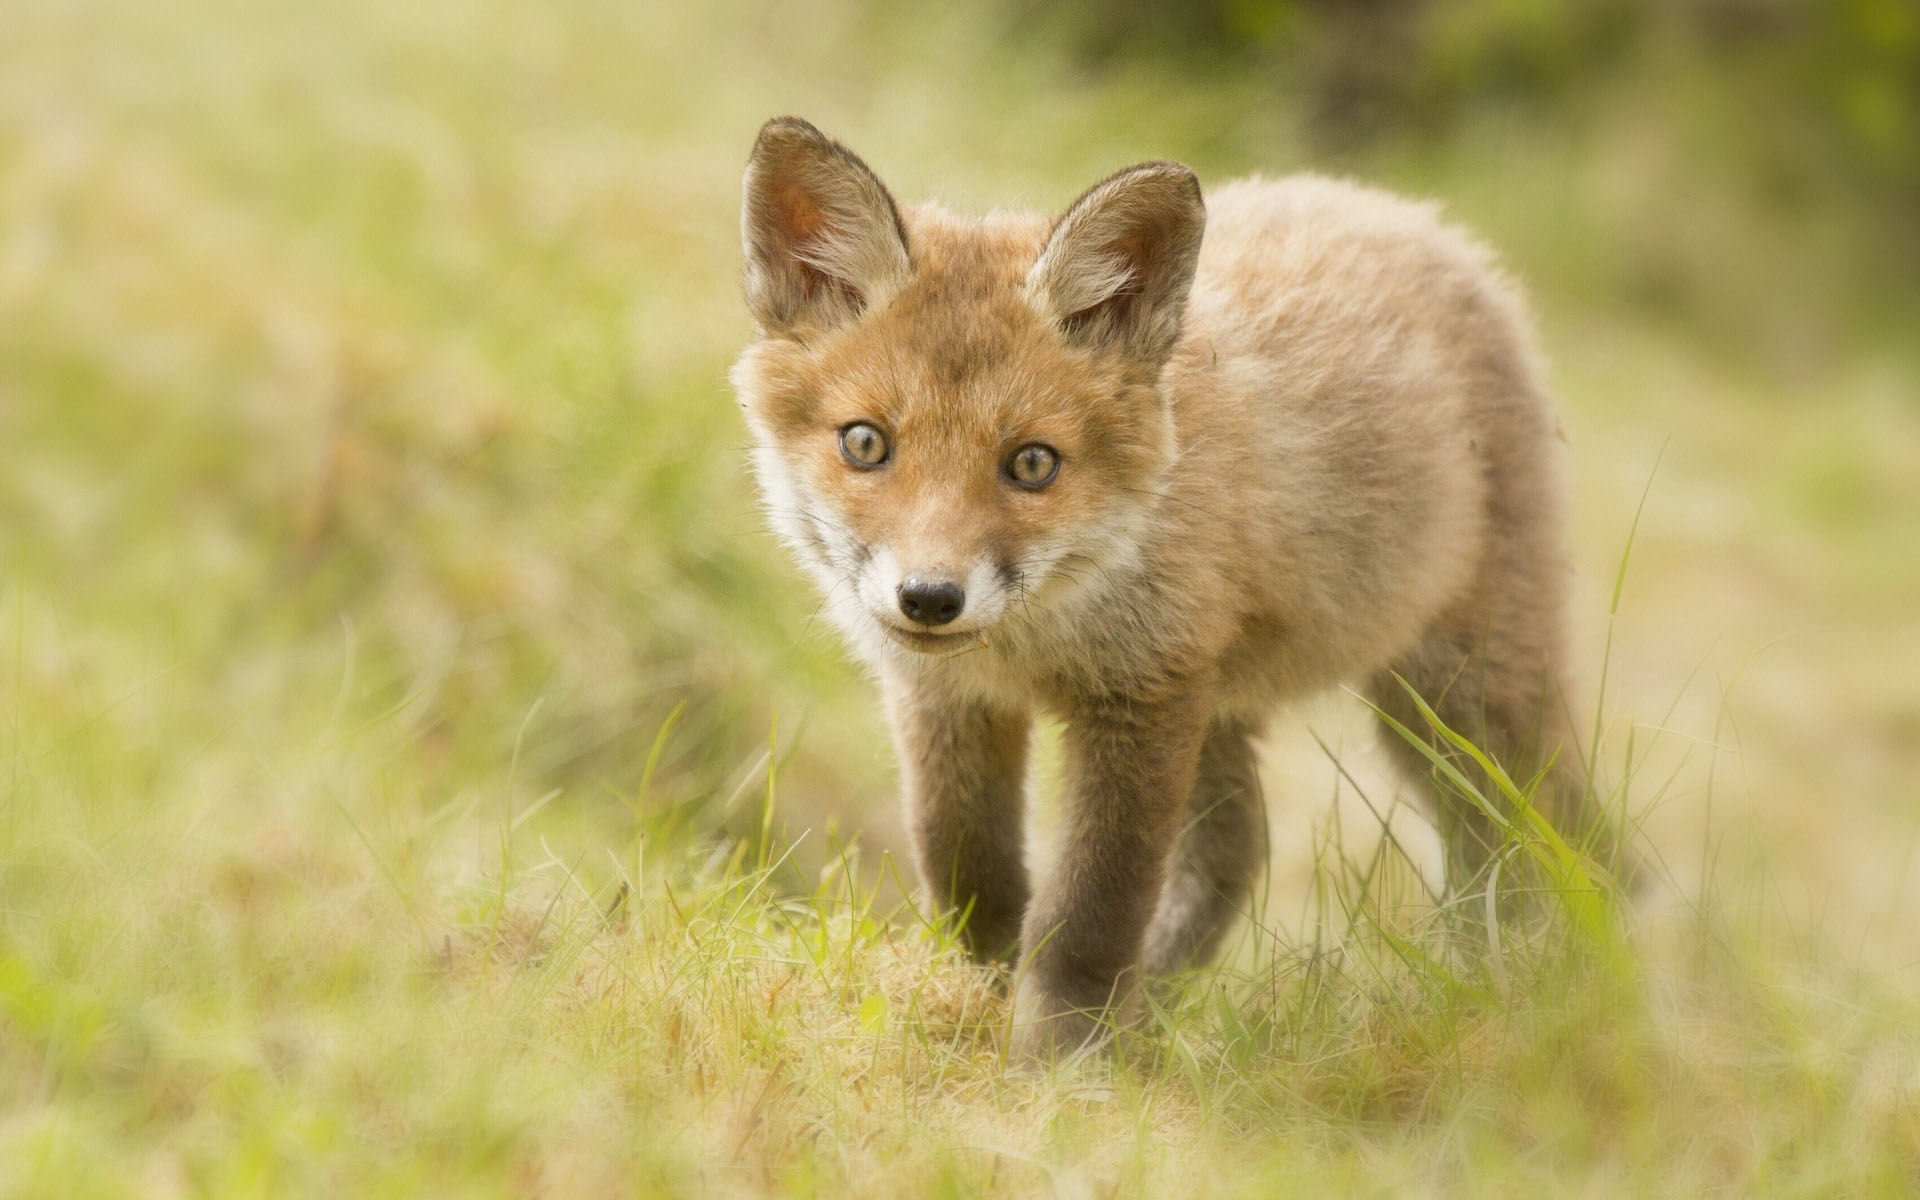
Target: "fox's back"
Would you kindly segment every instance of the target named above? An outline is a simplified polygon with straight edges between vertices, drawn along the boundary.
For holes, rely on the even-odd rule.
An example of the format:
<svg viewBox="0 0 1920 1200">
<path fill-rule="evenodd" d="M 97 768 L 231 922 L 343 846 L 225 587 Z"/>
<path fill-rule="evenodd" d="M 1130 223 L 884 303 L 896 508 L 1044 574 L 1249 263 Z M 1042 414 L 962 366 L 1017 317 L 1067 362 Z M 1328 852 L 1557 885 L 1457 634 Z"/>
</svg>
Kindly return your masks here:
<svg viewBox="0 0 1920 1200">
<path fill-rule="evenodd" d="M 1208 193 L 1208 222 L 1187 314 L 1187 331 L 1222 353 L 1271 362 L 1303 384 L 1401 374 L 1415 367 L 1463 379 L 1496 368 L 1505 382 L 1532 385 L 1535 369 L 1524 307 L 1486 249 L 1466 233 L 1442 221 L 1437 206 L 1339 180 L 1304 173 L 1279 179 L 1249 178 L 1224 185 Z"/>
<path fill-rule="evenodd" d="M 1228 653 L 1253 693 L 1305 690 L 1376 668 L 1467 592 L 1494 539 L 1554 535 L 1558 480 L 1552 411 L 1539 384 L 1523 309 L 1478 243 L 1439 220 L 1435 207 L 1320 176 L 1232 182 L 1209 192 L 1207 226 L 1182 338 L 1166 374 L 1180 433 L 1182 467 L 1169 478 L 1168 532 L 1162 551 L 1241 607 L 1240 632 Z M 1495 528 L 1488 515 L 1496 508 L 1508 524 Z"/>
</svg>

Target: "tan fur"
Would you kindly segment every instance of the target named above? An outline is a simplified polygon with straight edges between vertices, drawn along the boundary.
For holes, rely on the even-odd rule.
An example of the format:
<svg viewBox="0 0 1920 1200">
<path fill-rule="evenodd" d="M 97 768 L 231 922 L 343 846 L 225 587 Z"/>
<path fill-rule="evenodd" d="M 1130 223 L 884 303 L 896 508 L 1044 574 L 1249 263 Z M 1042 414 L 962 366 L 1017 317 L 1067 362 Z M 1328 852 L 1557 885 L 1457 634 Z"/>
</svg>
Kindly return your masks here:
<svg viewBox="0 0 1920 1200">
<path fill-rule="evenodd" d="M 748 173 L 749 296 L 764 331 L 734 371 L 773 520 L 826 591 L 827 609 L 880 679 L 889 704 L 923 882 L 944 905 L 972 908 L 970 945 L 989 958 L 1020 944 L 1022 1046 L 1076 1044 L 1148 974 L 1204 961 L 1247 896 L 1265 829 L 1249 742 L 1276 705 L 1350 680 L 1403 720 L 1412 714 L 1392 675 L 1407 677 L 1454 725 L 1525 769 L 1559 755 L 1543 801 L 1570 830 L 1589 826 L 1560 688 L 1564 576 L 1558 434 L 1517 298 L 1479 246 L 1423 205 L 1316 176 L 1242 180 L 1201 195 L 1185 167 L 1148 163 L 1099 183 L 1057 222 L 1019 213 L 967 219 L 931 205 L 900 211 L 862 162 L 803 122 L 783 118 L 764 129 Z M 1061 859 L 1029 897 L 1020 833 L 1026 724 L 1041 709 L 1065 717 L 1068 791 Z M 909 575 L 963 583 L 968 605 L 944 639 L 900 616 L 892 592 Z M 1007 455 L 1033 441 L 1059 451 L 1060 475 L 1038 492 L 1013 487 L 1000 472 Z M 837 431 L 856 420 L 882 428 L 893 451 L 885 467 L 860 471 L 841 458 Z M 1455 871 L 1477 867 L 1489 834 L 1473 813 L 1442 806 Z"/>
</svg>

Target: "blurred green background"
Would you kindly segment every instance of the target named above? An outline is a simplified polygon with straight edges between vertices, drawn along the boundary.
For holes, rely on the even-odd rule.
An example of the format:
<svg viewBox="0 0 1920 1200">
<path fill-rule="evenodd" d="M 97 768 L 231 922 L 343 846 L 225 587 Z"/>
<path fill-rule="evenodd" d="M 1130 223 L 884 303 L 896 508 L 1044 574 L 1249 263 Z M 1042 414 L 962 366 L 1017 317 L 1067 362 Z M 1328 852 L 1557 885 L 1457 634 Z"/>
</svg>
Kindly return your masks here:
<svg viewBox="0 0 1920 1200">
<path fill-rule="evenodd" d="M 1878 855 L 1863 892 L 1902 872 L 1920 809 L 1920 123 L 1920 11 L 1904 0 L 1533 3 L 1092 3 L 721 5 L 328 2 L 127 4 L 11 0 L 0 37 L 0 563 L 17 726 L 122 745 L 141 772 L 71 799 L 106 824 L 190 795 L 246 823 L 309 804 L 305 787 L 273 787 L 277 769 L 372 724 L 340 802 L 374 812 L 511 786 L 597 833 L 626 819 L 661 722 L 684 705 L 648 787 L 699 827 L 725 823 L 769 744 L 783 761 L 783 809 L 805 825 L 832 815 L 892 846 L 888 753 L 870 701 L 757 516 L 724 370 L 750 330 L 737 295 L 737 171 L 767 115 L 800 112 L 857 147 L 904 199 L 1057 208 L 1099 174 L 1148 155 L 1185 159 L 1208 180 L 1310 167 L 1434 197 L 1494 245 L 1535 296 L 1571 432 L 1590 660 L 1635 501 L 1654 478 L 1615 653 L 1610 729 L 1659 720 L 1692 676 L 1679 724 L 1711 741 L 1730 681 L 1750 793 L 1729 798 L 1821 891 L 1861 852 Z M 1651 822 L 1695 851 L 1707 817 L 1681 787 Z"/>
<path fill-rule="evenodd" d="M 399 787 L 441 796 L 493 783 L 519 743 L 520 787 L 598 821 L 632 790 L 665 714 L 686 706 L 661 768 L 662 789 L 713 821 L 774 730 L 796 812 L 865 816 L 889 791 L 880 729 L 798 577 L 759 528 L 723 371 L 750 331 L 737 296 L 737 171 L 759 121 L 781 111 L 805 114 L 861 150 L 903 198 L 1058 208 L 1091 178 L 1142 156 L 1177 156 L 1210 180 L 1311 167 L 1434 197 L 1493 244 L 1536 296 L 1572 432 L 1585 572 L 1604 583 L 1662 445 L 1616 678 L 1628 718 L 1652 719 L 1719 646 L 1718 678 L 1757 651 L 1751 705 L 1794 780 L 1778 801 L 1916 826 L 1920 573 L 1920 12 L 1904 0 L 1545 3 L 1009 3 L 981 5 L 261 4 L 200 0 L 165 6 L 13 0 L 0 52 L 0 547 L 22 696 L 52 723 L 125 698 L 89 735 L 139 739 L 213 790 L 397 706 Z"/>
<path fill-rule="evenodd" d="M 1920 959 L 1920 587 L 1920 11 L 1909 0 L 1261 3 L 1257 1 L 931 4 L 434 0 L 7 0 L 0 8 L 0 1105 L 0 1159 L 82 1174 L 126 1159 L 146 1195 L 224 1179 L 270 1192 L 356 1128 L 420 1155 L 471 1153 L 483 1172 L 552 1128 L 552 1092 L 525 1087 L 520 1024 L 486 1044 L 418 965 L 477 928 L 491 964 L 515 863 L 604 884 L 641 828 L 747 840 L 814 830 L 793 861 L 823 863 L 837 838 L 897 849 L 890 754 L 874 703 L 758 515 L 725 369 L 751 333 L 738 293 L 738 171 L 763 119 L 797 112 L 856 147 L 904 200 L 1056 209 L 1115 167 L 1150 156 L 1184 159 L 1209 183 L 1249 172 L 1332 171 L 1434 199 L 1493 246 L 1533 295 L 1572 447 L 1579 642 L 1613 777 L 1628 775 L 1652 841 L 1684 892 L 1754 867 L 1787 920 L 1888 965 Z M 1303 892 L 1314 840 L 1351 799 L 1296 721 L 1271 749 L 1277 896 Z M 1365 777 L 1366 723 L 1336 699 L 1303 715 Z M 1614 579 L 1642 494 L 1647 497 L 1610 634 Z M 635 1137 L 586 1094 L 582 1128 Z M 554 1049 L 540 1078 L 579 1077 Z M 772 760 L 776 824 L 761 824 Z"/>
<path fill-rule="evenodd" d="M 905 200 L 1058 208 L 1088 181 L 1140 156 L 1185 158 L 1207 180 L 1317 168 L 1436 198 L 1493 245 L 1535 296 L 1571 432 L 1589 660 L 1637 496 L 1654 480 L 1615 646 L 1609 729 L 1664 722 L 1735 755 L 1746 777 L 1717 813 L 1789 857 L 1789 877 L 1885 903 L 1920 830 L 1920 10 L 1902 0 L 1429 4 L 792 4 L 262 4 L 200 0 L 158 6 L 12 0 L 0 36 L 0 566 L 20 745 L 114 745 L 130 776 L 73 784 L 83 842 L 142 812 L 222 812 L 242 840 L 268 816 L 305 827 L 312 791 L 283 784 L 286 765 L 353 740 L 331 793 L 360 816 L 508 790 L 591 842 L 647 806 L 683 806 L 689 827 L 751 830 L 760 759 L 780 759 L 783 815 L 895 844 L 886 744 L 870 700 L 758 518 L 724 371 L 750 331 L 737 296 L 737 173 L 760 120 L 795 110 L 853 144 Z M 1686 776 L 1648 822 L 1696 867 L 1711 826 L 1704 785 Z M 679 710 L 644 798 L 635 793 L 665 719 Z"/>
</svg>

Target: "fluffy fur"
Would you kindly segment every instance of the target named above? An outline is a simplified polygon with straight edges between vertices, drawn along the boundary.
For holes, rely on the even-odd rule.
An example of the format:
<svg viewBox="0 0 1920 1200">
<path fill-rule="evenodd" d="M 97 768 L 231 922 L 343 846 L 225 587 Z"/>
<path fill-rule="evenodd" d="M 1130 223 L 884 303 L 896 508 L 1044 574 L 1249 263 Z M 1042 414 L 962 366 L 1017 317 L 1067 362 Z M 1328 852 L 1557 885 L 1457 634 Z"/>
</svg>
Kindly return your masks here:
<svg viewBox="0 0 1920 1200">
<path fill-rule="evenodd" d="M 772 522 L 824 590 L 826 610 L 882 682 L 922 881 L 943 906 L 972 909 L 964 934 L 982 958 L 1020 956 L 1019 1037 L 1025 1050 L 1083 1043 L 1146 975 L 1204 961 L 1248 898 L 1266 832 L 1251 742 L 1279 704 L 1349 680 L 1418 729 L 1394 674 L 1409 680 L 1450 722 L 1523 771 L 1554 762 L 1541 802 L 1570 832 L 1591 832 L 1563 695 L 1560 437 L 1518 301 L 1483 249 L 1422 205 L 1326 178 L 1247 179 L 1202 195 L 1192 172 L 1174 163 L 1146 163 L 1101 181 L 1054 222 L 1024 213 L 965 218 L 932 205 L 900 210 L 866 164 L 804 122 L 783 117 L 763 129 L 746 174 L 747 294 L 762 333 L 733 372 Z M 1049 876 L 1030 888 L 1022 834 L 1027 726 L 1039 709 L 1064 717 L 1067 771 L 1064 844 Z M 952 581 L 966 594 L 961 616 L 937 630 L 905 618 L 896 593 L 908 576 Z M 1457 872 L 1476 869 L 1491 838 L 1475 812 L 1442 801 L 1438 812 Z M 1038 491 L 1011 484 L 1007 456 L 1034 442 L 1058 452 L 1059 476 Z M 891 457 L 865 470 L 841 456 L 839 431 L 857 421 L 884 431 Z"/>
</svg>

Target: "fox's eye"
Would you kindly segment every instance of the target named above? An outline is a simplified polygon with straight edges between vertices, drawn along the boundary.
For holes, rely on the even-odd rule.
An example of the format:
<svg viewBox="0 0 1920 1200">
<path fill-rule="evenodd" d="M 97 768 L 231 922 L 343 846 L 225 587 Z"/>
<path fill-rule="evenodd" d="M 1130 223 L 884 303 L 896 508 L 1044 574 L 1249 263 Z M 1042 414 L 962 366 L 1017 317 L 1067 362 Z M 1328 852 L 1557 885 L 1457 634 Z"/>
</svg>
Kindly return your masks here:
<svg viewBox="0 0 1920 1200">
<path fill-rule="evenodd" d="M 862 469 L 872 469 L 885 463 L 889 457 L 890 449 L 884 434 L 874 425 L 864 422 L 856 422 L 841 428 L 839 439 L 841 451 L 848 462 Z"/>
<path fill-rule="evenodd" d="M 1014 453 L 1005 466 L 1005 473 L 1012 482 L 1024 488 L 1035 490 L 1045 487 L 1053 481 L 1059 470 L 1059 457 L 1052 448 L 1043 444 L 1035 443 L 1021 447 Z"/>
</svg>

